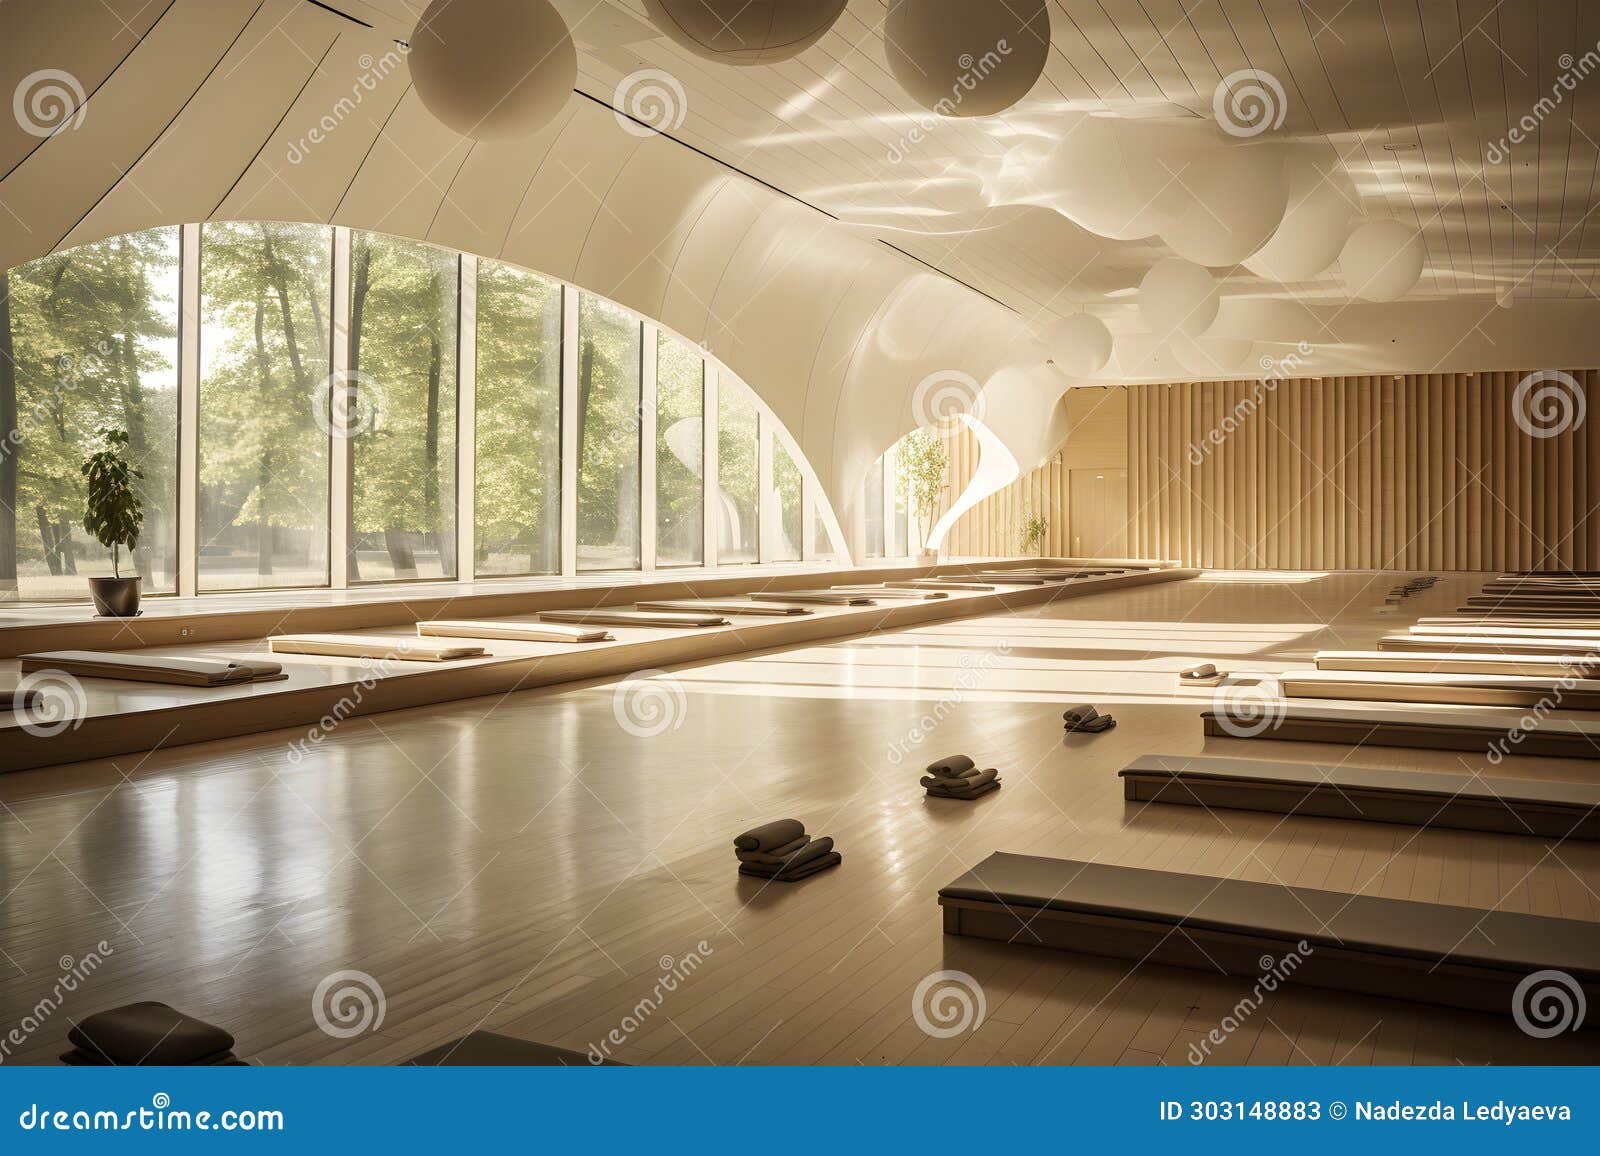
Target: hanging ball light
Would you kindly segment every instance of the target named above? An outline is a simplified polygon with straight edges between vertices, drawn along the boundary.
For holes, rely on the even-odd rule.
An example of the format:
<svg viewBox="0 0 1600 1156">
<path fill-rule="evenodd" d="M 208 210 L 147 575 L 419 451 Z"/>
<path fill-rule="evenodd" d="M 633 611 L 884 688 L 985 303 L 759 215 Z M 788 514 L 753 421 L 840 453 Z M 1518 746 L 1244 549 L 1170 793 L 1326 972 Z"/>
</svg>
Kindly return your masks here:
<svg viewBox="0 0 1600 1156">
<path fill-rule="evenodd" d="M 1109 330 L 1098 317 L 1086 312 L 1069 316 L 1053 326 L 1046 336 L 1045 344 L 1057 368 L 1071 376 L 1088 376 L 1098 372 L 1109 362 L 1113 347 L 1113 337 Z"/>
<path fill-rule="evenodd" d="M 940 115 L 954 117 L 988 116 L 1004 112 L 1026 96 L 1041 76 L 1047 60 L 1051 34 L 1048 0 L 897 0 L 885 17 L 884 34 L 889 68 L 900 85 L 918 104 Z"/>
<path fill-rule="evenodd" d="M 577 80 L 577 57 L 566 23 L 548 0 L 433 0 L 420 20 L 410 42 L 409 67 L 418 96 L 429 112 L 458 134 L 480 140 L 512 139 L 527 136 L 550 122 L 569 100 Z"/>
<path fill-rule="evenodd" d="M 791 59 L 816 43 L 833 26 L 847 6 L 847 0 L 643 0 L 649 16 L 660 32 L 683 48 L 709 60 L 732 65 L 766 65 Z"/>
<path fill-rule="evenodd" d="M 1199 335 L 1211 326 L 1218 314 L 1220 302 L 1217 282 L 1206 268 L 1183 260 L 1164 259 L 1155 263 L 1141 281 L 1138 293 L 1140 311 L 1149 330 L 1163 339 L 1174 333 L 1193 338 Z"/>
<path fill-rule="evenodd" d="M 1423 271 L 1424 250 L 1420 234 L 1397 221 L 1382 219 L 1367 222 L 1351 234 L 1340 256 L 1340 268 L 1347 291 L 1354 296 L 1374 301 L 1391 301 L 1402 297 L 1416 285 Z"/>
</svg>

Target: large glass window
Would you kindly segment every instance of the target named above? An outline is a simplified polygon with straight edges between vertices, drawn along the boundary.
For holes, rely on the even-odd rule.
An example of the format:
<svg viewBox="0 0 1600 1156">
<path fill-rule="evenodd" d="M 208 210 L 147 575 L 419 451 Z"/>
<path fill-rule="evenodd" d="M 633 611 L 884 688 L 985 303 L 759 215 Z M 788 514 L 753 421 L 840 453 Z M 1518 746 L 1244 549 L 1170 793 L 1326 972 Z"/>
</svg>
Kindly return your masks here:
<svg viewBox="0 0 1600 1156">
<path fill-rule="evenodd" d="M 79 467 L 100 446 L 102 429 L 126 429 L 130 461 L 144 474 L 136 485 L 145 516 L 138 546 L 121 567 L 125 577 L 137 573 L 147 594 L 172 591 L 176 582 L 177 335 L 179 272 L 179 229 L 161 228 L 81 246 L 0 273 L 0 469 L 0 600 L 88 598 L 86 577 L 111 574 L 110 552 L 83 532 L 85 484 Z"/>
<path fill-rule="evenodd" d="M 480 576 L 556 573 L 560 568 L 560 460 L 562 291 L 558 283 L 493 262 L 479 262 L 477 278 L 476 497 L 476 573 Z"/>
<path fill-rule="evenodd" d="M 204 590 L 326 585 L 328 581 L 329 435 L 327 422 L 332 232 L 328 227 L 272 223 L 217 223 L 203 226 L 201 261 L 198 584 Z"/>
<path fill-rule="evenodd" d="M 431 246 L 370 233 L 352 232 L 350 266 L 350 363 L 357 401 L 348 429 L 353 440 L 352 495 L 354 533 L 350 549 L 350 577 L 354 582 L 450 577 L 455 576 L 456 387 L 459 257 Z"/>
<path fill-rule="evenodd" d="M 863 489 L 864 533 L 864 553 L 866 557 L 883 557 L 885 553 L 884 522 L 884 460 L 879 456 L 870 469 Z"/>
<path fill-rule="evenodd" d="M 759 477 L 759 418 L 757 406 L 747 387 L 725 374 L 719 384 L 718 441 L 718 469 L 719 561 L 726 564 L 757 562 L 759 555 Z"/>
<path fill-rule="evenodd" d="M 773 437 L 772 496 L 768 506 L 773 518 L 773 535 L 766 561 L 795 561 L 802 557 L 803 541 L 802 474 L 780 439 Z"/>
<path fill-rule="evenodd" d="M 656 447 L 657 563 L 662 567 L 700 565 L 703 561 L 703 442 L 705 361 L 697 348 L 661 333 L 657 342 Z"/>
<path fill-rule="evenodd" d="M 578 416 L 579 420 L 578 569 L 638 569 L 640 562 L 641 324 L 636 317 L 620 307 L 587 294 L 579 298 Z"/>
</svg>

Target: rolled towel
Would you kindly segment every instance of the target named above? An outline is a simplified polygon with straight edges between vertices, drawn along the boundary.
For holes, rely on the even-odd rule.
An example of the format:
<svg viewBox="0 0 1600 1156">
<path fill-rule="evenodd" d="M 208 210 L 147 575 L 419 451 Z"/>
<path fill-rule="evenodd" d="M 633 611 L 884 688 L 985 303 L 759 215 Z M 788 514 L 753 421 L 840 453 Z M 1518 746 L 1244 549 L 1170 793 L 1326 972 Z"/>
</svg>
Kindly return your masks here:
<svg viewBox="0 0 1600 1156">
<path fill-rule="evenodd" d="M 805 836 L 804 824 L 794 819 L 785 819 L 764 824 L 737 836 L 733 842 L 738 850 L 772 852 Z"/>
<path fill-rule="evenodd" d="M 1114 728 L 1116 724 L 1114 717 L 1107 715 L 1098 715 L 1087 722 L 1075 723 L 1069 721 L 1065 727 L 1066 733 L 1100 733 Z"/>
<path fill-rule="evenodd" d="M 775 870 L 752 864 L 741 864 L 739 870 L 741 874 L 779 882 L 795 882 L 842 863 L 842 856 L 836 852 L 832 852 L 797 867 L 780 870 Z"/>
<path fill-rule="evenodd" d="M 949 777 L 958 776 L 964 777 L 975 771 L 975 763 L 971 758 L 965 755 L 958 754 L 942 758 L 928 765 L 926 769 L 929 774 Z"/>
<path fill-rule="evenodd" d="M 930 776 L 920 780 L 921 785 L 951 790 L 971 789 L 993 781 L 998 777 L 996 768 L 988 768 L 969 777 L 957 778 L 950 778 Z"/>
<path fill-rule="evenodd" d="M 1206 663 L 1182 670 L 1179 677 L 1186 680 L 1210 679 L 1217 676 L 1219 672 L 1214 664 Z"/>
<path fill-rule="evenodd" d="M 953 790 L 938 788 L 929 788 L 926 794 L 930 797 L 957 799 L 974 799 L 985 795 L 1000 788 L 1001 780 L 997 779 L 988 782 L 981 786 L 970 790 Z"/>
<path fill-rule="evenodd" d="M 235 1039 L 224 1029 L 186 1015 L 161 1002 L 145 1001 L 97 1013 L 87 1017 L 69 1031 L 67 1040 L 79 1050 L 106 1063 L 128 1066 L 184 1066 L 200 1063 L 216 1063 L 215 1057 L 232 1049 Z"/>
<path fill-rule="evenodd" d="M 759 852 L 737 851 L 736 855 L 741 863 L 773 869 L 792 869 L 832 852 L 834 844 L 832 837 L 825 837 L 809 842 L 791 854 L 784 856 Z"/>
<path fill-rule="evenodd" d="M 1063 715 L 1064 720 L 1069 724 L 1075 727 L 1081 727 L 1091 722 L 1099 716 L 1097 708 L 1089 704 L 1079 704 L 1067 708 Z"/>
</svg>

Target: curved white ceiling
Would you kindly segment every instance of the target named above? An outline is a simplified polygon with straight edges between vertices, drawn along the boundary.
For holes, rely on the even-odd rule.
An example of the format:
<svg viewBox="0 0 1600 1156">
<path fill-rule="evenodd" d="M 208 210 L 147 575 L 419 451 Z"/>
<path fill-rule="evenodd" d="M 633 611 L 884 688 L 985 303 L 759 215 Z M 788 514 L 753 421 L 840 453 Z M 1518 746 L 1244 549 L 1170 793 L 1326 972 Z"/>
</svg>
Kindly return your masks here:
<svg viewBox="0 0 1600 1156">
<path fill-rule="evenodd" d="M 1599 222 L 1590 222 L 1600 126 L 1600 75 L 1561 85 L 1600 41 L 1600 5 L 1574 0 L 1055 0 L 1046 74 L 1027 99 L 1003 117 L 937 123 L 913 105 L 888 76 L 881 34 L 885 0 L 853 0 L 834 30 L 795 61 L 735 69 L 690 56 L 654 32 L 639 0 L 556 0 L 580 49 L 580 89 L 556 121 L 526 141 L 475 144 L 448 131 L 421 107 L 394 39 L 410 35 L 418 0 L 328 0 L 371 29 L 303 0 L 56 0 L 0 3 L 0 93 L 21 97 L 43 69 L 63 73 L 86 94 L 79 119 L 53 136 L 28 131 L 27 115 L 0 119 L 0 267 L 73 244 L 152 225 L 211 219 L 284 218 L 375 228 L 513 262 L 596 290 L 700 342 L 749 382 L 794 434 L 843 511 L 873 458 L 915 422 L 929 375 L 965 373 L 988 386 L 987 421 L 1024 466 L 1058 444 L 1062 378 L 1046 366 L 1038 337 L 1075 308 L 1092 308 L 1119 336 L 1103 381 L 1235 376 L 1292 354 L 1300 374 L 1592 365 Z M 1215 268 L 1225 298 L 1218 321 L 1198 344 L 1145 334 L 1132 291 L 1153 261 L 1176 253 L 1233 258 L 1212 227 L 1249 234 L 1247 197 L 1227 180 L 1277 154 L 1314 157 L 1351 190 L 1353 216 L 1394 217 L 1420 230 L 1428 253 L 1422 283 L 1399 304 L 1351 304 L 1334 268 L 1286 286 L 1238 264 Z M 1173 178 L 1147 214 L 1117 230 L 1094 219 L 1095 180 L 1114 162 L 1148 183 L 1157 164 L 1192 156 L 1230 161 Z M 1219 134 L 1212 101 L 1221 78 L 1246 68 L 1267 71 L 1283 88 L 1282 124 L 1258 139 Z M 1527 141 L 1498 148 L 1518 119 L 1559 90 Z M 1072 145 L 1105 138 L 1109 116 L 1117 154 L 1076 155 Z M 664 137 L 613 114 L 611 104 L 636 109 L 672 134 Z"/>
</svg>

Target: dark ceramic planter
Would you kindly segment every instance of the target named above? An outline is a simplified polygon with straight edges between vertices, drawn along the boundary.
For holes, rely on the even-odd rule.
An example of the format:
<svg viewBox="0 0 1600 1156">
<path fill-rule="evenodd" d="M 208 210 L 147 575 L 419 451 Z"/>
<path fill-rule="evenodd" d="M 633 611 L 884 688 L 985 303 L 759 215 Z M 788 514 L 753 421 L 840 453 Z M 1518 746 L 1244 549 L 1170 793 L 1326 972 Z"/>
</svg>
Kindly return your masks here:
<svg viewBox="0 0 1600 1156">
<path fill-rule="evenodd" d="M 92 598 L 98 614 L 104 617 L 133 617 L 139 613 L 140 591 L 140 577 L 115 578 L 109 577 L 90 577 L 89 582 Z"/>
</svg>

